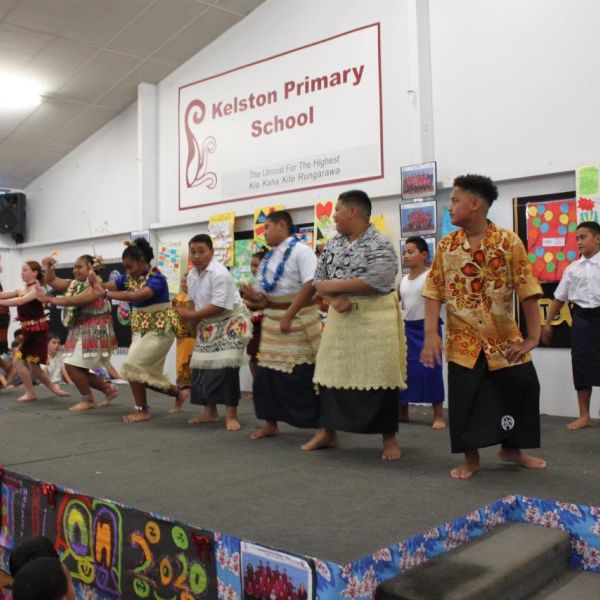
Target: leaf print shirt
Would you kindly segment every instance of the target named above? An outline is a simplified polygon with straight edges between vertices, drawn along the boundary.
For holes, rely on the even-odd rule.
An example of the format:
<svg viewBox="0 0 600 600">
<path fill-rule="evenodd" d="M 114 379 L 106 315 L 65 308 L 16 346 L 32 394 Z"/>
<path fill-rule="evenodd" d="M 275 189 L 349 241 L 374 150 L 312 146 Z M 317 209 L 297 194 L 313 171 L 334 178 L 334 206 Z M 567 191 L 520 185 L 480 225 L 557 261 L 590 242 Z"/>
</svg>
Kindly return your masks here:
<svg viewBox="0 0 600 600">
<path fill-rule="evenodd" d="M 490 370 L 496 370 L 531 361 L 531 354 L 525 354 L 517 363 L 510 363 L 504 355 L 504 347 L 509 342 L 520 343 L 523 338 L 513 317 L 513 292 L 517 293 L 519 300 L 542 295 L 540 284 L 531 270 L 523 244 L 514 232 L 501 228 L 490 221 L 478 250 L 472 252 L 465 232 L 462 228 L 442 238 L 437 247 L 433 263 L 425 284 L 422 296 L 446 303 L 447 318 L 446 341 L 446 352 L 447 360 L 472 369 L 480 352 L 484 352 Z"/>
</svg>

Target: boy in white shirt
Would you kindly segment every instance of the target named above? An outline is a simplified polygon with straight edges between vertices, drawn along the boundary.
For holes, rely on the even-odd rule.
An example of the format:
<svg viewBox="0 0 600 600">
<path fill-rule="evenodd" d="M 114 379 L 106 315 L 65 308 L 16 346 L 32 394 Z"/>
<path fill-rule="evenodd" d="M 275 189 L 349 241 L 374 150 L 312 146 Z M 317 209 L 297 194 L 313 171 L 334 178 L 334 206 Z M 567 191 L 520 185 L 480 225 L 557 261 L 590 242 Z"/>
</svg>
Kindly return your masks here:
<svg viewBox="0 0 600 600">
<path fill-rule="evenodd" d="M 187 275 L 189 299 L 194 302 L 194 309 L 180 307 L 174 308 L 186 322 L 196 331 L 196 346 L 191 358 L 192 376 L 191 404 L 205 405 L 203 413 L 188 420 L 190 424 L 217 422 L 219 418 L 216 404 L 226 404 L 226 427 L 228 431 L 237 431 L 242 427 L 237 418 L 237 408 L 240 396 L 239 369 L 243 360 L 246 343 L 251 338 L 252 328 L 249 312 L 243 303 L 230 273 L 224 266 L 214 259 L 213 243 L 209 235 L 199 233 L 189 241 L 189 256 L 194 267 Z"/>
<path fill-rule="evenodd" d="M 579 224 L 576 230 L 576 240 L 581 257 L 566 268 L 559 284 L 555 291 L 554 298 L 547 315 L 546 321 L 542 328 L 541 339 L 548 346 L 552 336 L 552 321 L 565 302 L 571 303 L 572 324 L 571 347 L 573 378 L 578 400 L 579 417 L 566 426 L 570 431 L 590 427 L 590 406 L 592 387 L 600 385 L 600 226 L 597 222 L 587 221 Z"/>
<path fill-rule="evenodd" d="M 432 430 L 440 430 L 446 428 L 443 412 L 444 391 L 442 367 L 439 363 L 433 368 L 427 368 L 420 361 L 420 354 L 423 346 L 424 334 L 424 313 L 425 299 L 421 296 L 428 272 L 429 252 L 427 242 L 421 237 L 415 236 L 407 239 L 404 246 L 403 263 L 409 269 L 409 273 L 403 277 L 398 288 L 398 297 L 401 304 L 404 320 L 408 351 L 407 374 L 407 389 L 399 391 L 399 422 L 409 422 L 409 403 L 432 404 L 433 418 Z M 441 322 L 438 326 L 438 332 L 441 337 Z"/>
</svg>

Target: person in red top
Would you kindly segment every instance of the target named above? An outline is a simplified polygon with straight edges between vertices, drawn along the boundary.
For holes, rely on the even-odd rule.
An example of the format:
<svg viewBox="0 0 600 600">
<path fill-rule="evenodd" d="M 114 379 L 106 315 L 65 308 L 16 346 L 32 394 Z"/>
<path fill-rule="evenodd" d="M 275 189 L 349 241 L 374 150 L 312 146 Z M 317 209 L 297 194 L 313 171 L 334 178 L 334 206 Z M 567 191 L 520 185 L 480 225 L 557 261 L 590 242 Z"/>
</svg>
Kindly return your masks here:
<svg viewBox="0 0 600 600">
<path fill-rule="evenodd" d="M 25 387 L 25 394 L 18 398 L 18 402 L 27 402 L 36 400 L 37 396 L 33 387 L 32 376 L 36 378 L 48 388 L 56 396 L 70 396 L 67 392 L 61 389 L 59 385 L 52 383 L 47 374 L 41 369 L 41 365 L 47 364 L 48 334 L 49 327 L 42 304 L 37 298 L 37 286 L 44 279 L 41 265 L 35 261 L 27 261 L 22 265 L 21 276 L 25 286 L 10 291 L 0 292 L 0 307 L 16 306 L 18 316 L 24 336 L 24 340 L 16 355 L 15 368 Z"/>
</svg>

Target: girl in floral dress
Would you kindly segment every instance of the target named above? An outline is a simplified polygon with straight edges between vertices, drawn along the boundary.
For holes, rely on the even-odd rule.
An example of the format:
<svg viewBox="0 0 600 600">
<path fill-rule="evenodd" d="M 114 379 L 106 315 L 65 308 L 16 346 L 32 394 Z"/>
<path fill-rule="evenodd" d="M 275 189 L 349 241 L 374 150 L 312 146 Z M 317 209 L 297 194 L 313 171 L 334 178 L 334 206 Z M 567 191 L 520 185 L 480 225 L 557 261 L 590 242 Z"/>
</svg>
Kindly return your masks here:
<svg viewBox="0 0 600 600">
<path fill-rule="evenodd" d="M 170 383 L 164 372 L 164 362 L 174 340 L 179 324 L 178 316 L 171 306 L 166 278 L 157 268 L 152 268 L 150 264 L 154 256 L 151 246 L 144 238 L 138 238 L 129 244 L 122 254 L 122 261 L 127 274 L 121 276 L 114 281 L 102 284 L 92 277 L 93 286 L 98 290 L 101 286 L 105 288 L 105 297 L 130 303 L 132 310 L 131 320 L 132 340 L 127 357 L 122 368 L 122 375 L 129 380 L 135 403 L 134 412 L 122 418 L 127 424 L 150 420 L 151 416 L 147 402 L 147 387 L 175 398 L 177 402 L 183 402 L 182 396 L 183 388 Z"/>
<path fill-rule="evenodd" d="M 33 387 L 32 376 L 36 378 L 48 388 L 56 396 L 70 396 L 57 385 L 52 383 L 46 373 L 41 369 L 41 365 L 47 363 L 48 334 L 49 325 L 44 312 L 43 304 L 37 299 L 37 285 L 44 279 L 41 265 L 35 261 L 28 261 L 23 264 L 21 274 L 24 283 L 23 287 L 0 293 L 0 306 L 16 306 L 18 316 L 24 336 L 24 340 L 15 356 L 15 368 L 25 387 L 25 394 L 18 398 L 19 402 L 35 401 L 37 397 Z"/>
<path fill-rule="evenodd" d="M 80 394 L 81 400 L 69 409 L 73 411 L 89 410 L 96 406 L 91 388 L 104 392 L 105 398 L 100 402 L 100 406 L 107 406 L 118 394 L 118 387 L 98 377 L 92 370 L 107 367 L 110 363 L 110 358 L 117 346 L 112 320 L 111 305 L 103 296 L 102 291 L 94 291 L 88 280 L 90 273 L 94 272 L 99 262 L 91 255 L 84 255 L 76 259 L 73 270 L 74 279 L 70 280 L 57 277 L 54 268 L 55 260 L 52 256 L 42 259 L 45 283 L 65 295 L 59 297 L 42 294 L 37 297 L 45 303 L 57 306 L 66 307 L 63 316 L 63 323 L 69 330 L 64 347 L 66 370 Z"/>
<path fill-rule="evenodd" d="M 191 380 L 191 371 L 190 362 L 195 346 L 195 332 L 187 327 L 181 321 L 177 332 L 176 363 L 176 371 L 177 385 L 184 390 L 181 395 L 180 401 L 176 401 L 174 406 L 170 412 L 172 413 L 181 412 L 184 401 L 190 396 Z M 173 299 L 172 304 L 174 308 L 188 308 L 193 306 L 193 302 L 188 298 L 187 274 L 182 277 L 180 282 L 181 292 Z"/>
</svg>

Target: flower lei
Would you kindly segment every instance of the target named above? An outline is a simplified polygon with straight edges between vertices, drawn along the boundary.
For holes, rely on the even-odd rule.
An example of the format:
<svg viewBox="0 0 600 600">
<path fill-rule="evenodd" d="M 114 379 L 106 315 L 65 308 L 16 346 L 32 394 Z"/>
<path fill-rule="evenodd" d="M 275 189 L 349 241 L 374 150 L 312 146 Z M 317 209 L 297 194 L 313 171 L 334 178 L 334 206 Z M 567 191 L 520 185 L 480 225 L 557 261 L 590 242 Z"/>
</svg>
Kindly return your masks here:
<svg viewBox="0 0 600 600">
<path fill-rule="evenodd" d="M 126 289 L 130 291 L 139 291 L 146 285 L 149 278 L 160 273 L 159 269 L 156 267 L 152 267 L 145 275 L 134 279 L 130 276 L 128 276 L 125 285 Z"/>
<path fill-rule="evenodd" d="M 73 279 L 64 294 L 65 297 L 70 297 L 81 294 L 89 285 L 88 280 L 80 281 Z M 68 328 L 72 325 L 78 307 L 74 306 L 65 306 L 63 308 L 62 321 L 64 326 Z"/>
<path fill-rule="evenodd" d="M 288 246 L 281 260 L 276 269 L 273 281 L 269 283 L 267 280 L 266 271 L 269 260 L 274 250 L 269 250 L 265 255 L 262 262 L 261 281 L 261 287 L 265 292 L 270 293 L 275 289 L 279 280 L 283 274 L 285 267 L 285 265 L 293 249 L 298 242 L 297 237 L 292 237 Z"/>
</svg>

